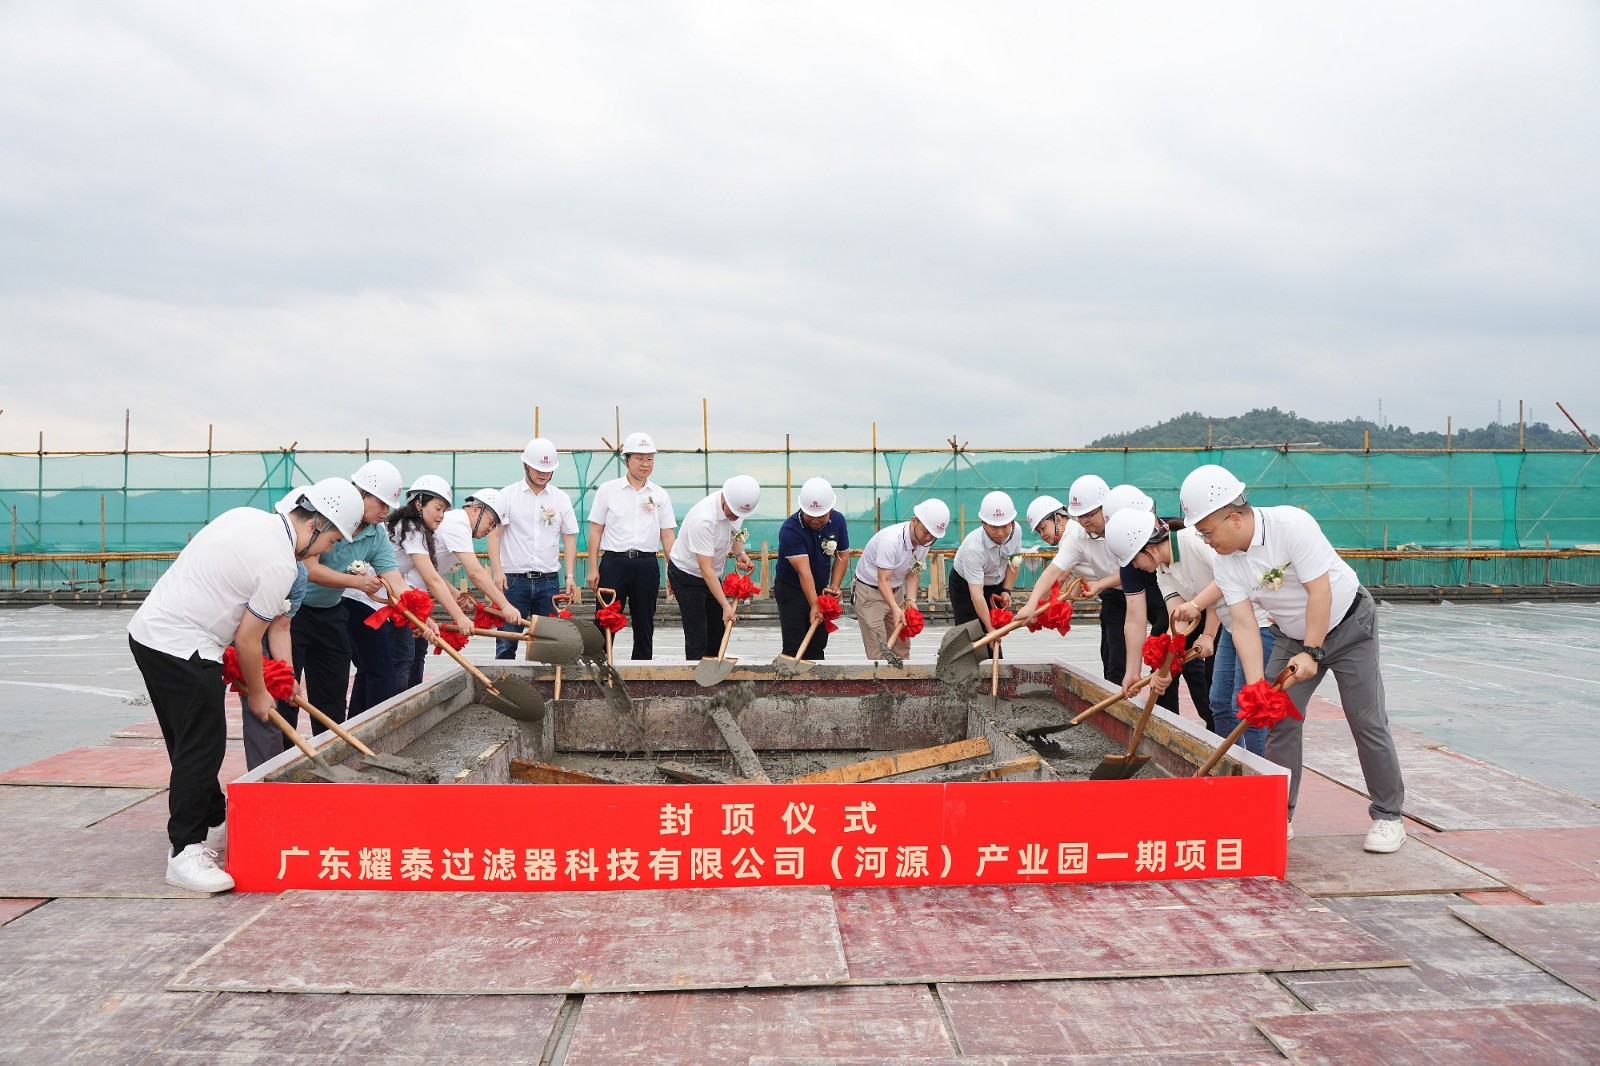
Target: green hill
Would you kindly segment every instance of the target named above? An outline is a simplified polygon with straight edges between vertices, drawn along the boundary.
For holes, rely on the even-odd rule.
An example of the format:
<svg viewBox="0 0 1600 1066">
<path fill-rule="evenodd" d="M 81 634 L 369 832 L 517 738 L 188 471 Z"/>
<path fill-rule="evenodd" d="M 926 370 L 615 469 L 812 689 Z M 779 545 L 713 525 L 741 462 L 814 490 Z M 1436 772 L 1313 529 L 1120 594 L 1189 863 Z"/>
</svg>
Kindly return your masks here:
<svg viewBox="0 0 1600 1066">
<path fill-rule="evenodd" d="M 1414 431 L 1404 425 L 1383 427 L 1368 420 L 1316 421 L 1274 408 L 1253 410 L 1243 415 L 1219 418 L 1192 411 L 1158 424 L 1123 433 L 1109 435 L 1090 442 L 1089 447 L 1204 447 L 1310 445 L 1338 449 L 1361 449 L 1367 442 L 1373 450 L 1408 449 L 1441 449 L 1446 447 L 1446 434 L 1441 431 Z M 1466 449 L 1518 449 L 1519 426 L 1492 423 L 1479 429 L 1456 428 L 1449 441 L 1451 447 Z M 1588 445 L 1577 433 L 1555 429 L 1543 421 L 1526 425 L 1524 433 L 1526 449 L 1544 451 L 1585 450 Z"/>
</svg>

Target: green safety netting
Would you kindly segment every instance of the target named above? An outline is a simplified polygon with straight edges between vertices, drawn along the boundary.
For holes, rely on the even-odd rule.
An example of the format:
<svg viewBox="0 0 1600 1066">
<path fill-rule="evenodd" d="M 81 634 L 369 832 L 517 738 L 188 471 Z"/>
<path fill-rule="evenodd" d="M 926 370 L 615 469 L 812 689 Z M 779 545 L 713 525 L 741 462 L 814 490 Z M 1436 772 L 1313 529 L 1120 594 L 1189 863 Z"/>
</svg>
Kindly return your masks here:
<svg viewBox="0 0 1600 1066">
<path fill-rule="evenodd" d="M 753 546 L 776 543 L 777 529 L 802 481 L 816 475 L 833 482 L 859 547 L 876 526 L 906 519 L 917 501 L 936 496 L 950 505 L 954 519 L 942 547 L 953 547 L 968 528 L 984 494 L 997 488 L 1011 494 L 1020 510 L 1039 493 L 1064 497 L 1073 478 L 1093 472 L 1112 484 L 1131 481 L 1153 496 L 1161 514 L 1175 514 L 1182 477 L 1201 463 L 1221 462 L 1247 483 L 1254 503 L 1305 506 L 1340 548 L 1522 548 L 1567 547 L 1600 541 L 1600 469 L 1594 453 L 1502 452 L 1367 453 L 1260 449 L 1128 451 L 985 451 L 964 449 L 659 452 L 654 479 L 668 490 L 678 516 L 735 473 L 751 474 L 763 485 L 763 502 L 751 526 Z M 344 452 L 279 451 L 174 455 L 151 453 L 0 455 L 0 501 L 18 552 L 175 551 L 210 518 L 234 506 L 268 507 L 291 487 L 328 476 L 347 476 L 369 458 L 386 458 L 398 466 L 407 482 L 426 472 L 445 477 L 461 494 L 514 481 L 521 469 L 514 451 Z M 1554 576 L 1537 560 L 1462 561 L 1418 560 L 1362 563 L 1363 579 L 1397 584 L 1540 583 L 1547 579 L 1598 582 L 1592 560 L 1562 560 Z M 607 451 L 566 452 L 555 482 L 573 495 L 580 517 L 580 548 L 586 548 L 588 504 L 597 485 L 620 474 L 619 458 Z M 148 583 L 130 572 L 129 583 Z"/>
</svg>

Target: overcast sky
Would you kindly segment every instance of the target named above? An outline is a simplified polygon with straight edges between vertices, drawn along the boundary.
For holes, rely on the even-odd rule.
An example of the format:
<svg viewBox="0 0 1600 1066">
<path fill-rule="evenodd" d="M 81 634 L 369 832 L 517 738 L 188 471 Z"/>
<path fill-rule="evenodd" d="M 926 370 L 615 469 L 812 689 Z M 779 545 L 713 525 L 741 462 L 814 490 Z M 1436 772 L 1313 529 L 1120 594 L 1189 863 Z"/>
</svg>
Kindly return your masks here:
<svg viewBox="0 0 1600 1066">
<path fill-rule="evenodd" d="M 560 447 L 592 447 L 613 434 L 613 408 L 668 447 L 698 447 L 706 397 L 714 446 L 862 446 L 936 446 L 952 433 L 976 446 L 1072 446 L 1194 409 L 1219 417 L 1274 404 L 1314 418 L 1376 417 L 1422 429 L 1483 424 L 1521 399 L 1554 424 L 1559 399 L 1593 432 L 1600 421 L 1600 16 L 1590 3 L 804 3 L 140 3 L 3 0 L 0 30 L 0 450 L 120 447 L 124 408 L 131 408 L 134 448 L 203 448 L 209 423 L 220 447 L 520 447 L 533 432 L 533 410 Z"/>
</svg>

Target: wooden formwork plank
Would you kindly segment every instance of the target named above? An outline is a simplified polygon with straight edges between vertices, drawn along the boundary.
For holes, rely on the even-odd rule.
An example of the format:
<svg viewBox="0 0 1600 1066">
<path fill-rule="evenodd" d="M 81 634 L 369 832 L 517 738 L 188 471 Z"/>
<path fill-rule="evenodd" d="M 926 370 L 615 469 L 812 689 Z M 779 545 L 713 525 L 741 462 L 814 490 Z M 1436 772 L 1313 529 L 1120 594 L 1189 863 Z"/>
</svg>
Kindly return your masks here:
<svg viewBox="0 0 1600 1066">
<path fill-rule="evenodd" d="M 130 899 L 57 899 L 0 931 L 0 1002 L 12 995 L 159 992 L 175 973 L 271 904 L 273 896 L 230 894 L 211 898 L 163 900 L 157 903 Z"/>
<path fill-rule="evenodd" d="M 1479 906 L 1452 907 L 1451 913 L 1477 930 L 1593 999 L 1600 999 L 1600 904 L 1559 904 L 1528 908 L 1487 908 Z"/>
<path fill-rule="evenodd" d="M 423 893 L 293 892 L 183 972 L 170 987 L 185 990 L 461 994 L 482 993 L 555 994 L 567 992 L 833 984 L 847 977 L 831 896 L 825 887 L 797 886 L 667 891 L 528 893 Z M 327 929 L 374 930 L 365 937 L 328 937 Z"/>
<path fill-rule="evenodd" d="M 1010 885 L 834 889 L 851 980 L 1016 980 L 1224 973 L 1406 964 L 1405 957 L 1288 884 L 1265 879 L 1114 884 Z"/>
<path fill-rule="evenodd" d="M 1285 1059 L 1269 1047 L 1260 1052 L 1162 1052 L 1159 1057 L 1137 1052 L 1083 1055 L 1042 1054 L 896 1058 L 889 1060 L 879 1057 L 825 1057 L 755 1056 L 750 1059 L 748 1066 L 886 1066 L 887 1062 L 895 1066 L 1284 1066 Z"/>
<path fill-rule="evenodd" d="M 197 1011 L 187 1025 L 163 1045 L 169 1055 L 222 1057 L 231 1054 L 271 1055 L 291 1061 L 382 1062 L 493 1064 L 537 1061 L 565 997 L 559 996 L 383 996 L 220 994 Z"/>
<path fill-rule="evenodd" d="M 877 780 L 932 767 L 985 756 L 992 754 L 990 745 L 986 738 L 978 737 L 966 740 L 873 759 L 793 778 L 790 783 L 853 783 Z"/>
<path fill-rule="evenodd" d="M 1364 795 L 1308 769 L 1303 774 L 1293 821 L 1296 841 L 1309 836 L 1363 834 L 1371 827 L 1370 800 Z"/>
<path fill-rule="evenodd" d="M 1377 854 L 1363 851 L 1364 834 L 1357 836 L 1320 836 L 1294 840 L 1288 852 L 1287 880 L 1301 890 L 1312 896 L 1351 896 L 1433 892 L 1444 893 L 1505 887 L 1501 882 L 1413 837 L 1397 853 Z"/>
<path fill-rule="evenodd" d="M 1000 780 L 1025 774 L 1038 770 L 1042 760 L 1038 753 L 1031 753 L 1010 760 L 954 774 L 946 780 L 954 782 L 970 782 Z"/>
<path fill-rule="evenodd" d="M 1164 1064 L 1168 1055 L 1189 1052 L 1235 1052 L 1270 1060 L 1271 1047 L 1248 1019 L 1255 1013 L 1279 1014 L 1300 1009 L 1293 996 L 1265 975 L 1227 975 L 1155 978 L 1137 981 L 970 983 L 939 986 L 964 1055 L 1024 1055 L 1039 1049 L 1082 1055 L 1128 1053 L 1158 1055 Z"/>
<path fill-rule="evenodd" d="M 31 785 L 0 785 L 0 826 L 12 828 L 28 825 L 50 826 L 60 828 L 85 828 L 158 794 L 160 790 L 119 787 L 93 787 Z"/>
<path fill-rule="evenodd" d="M 45 898 L 0 898 L 0 925 L 4 925 L 49 901 Z"/>
<path fill-rule="evenodd" d="M 876 1058 L 877 1062 L 955 1055 L 934 997 L 927 987 L 917 985 L 838 988 L 586 996 L 568 1047 L 565 1066 L 704 1066 L 711 1063 L 745 1063 L 754 1055 L 801 1047 L 815 1056 Z"/>
<path fill-rule="evenodd" d="M 1590 1066 L 1600 1060 L 1600 1009 L 1592 1004 L 1538 1004 L 1446 1010 L 1323 1012 L 1253 1018 L 1268 1038 L 1296 1064 L 1336 1066 L 1439 1066 L 1456 1063 L 1526 1063 L 1544 1066 Z"/>
<path fill-rule="evenodd" d="M 510 779 L 523 783 L 538 784 L 606 784 L 606 780 L 591 774 L 550 764 L 512 758 L 510 762 Z"/>
<path fill-rule="evenodd" d="M 24 992 L 0 996 L 0 1061 L 11 1063 L 140 1063 L 171 1034 L 180 1029 L 212 995 L 151 992 L 61 992 Z"/>
<path fill-rule="evenodd" d="M 1327 900 L 1331 908 L 1413 959 L 1413 966 L 1402 968 L 1298 972 L 1278 975 L 1278 980 L 1314 1011 L 1340 1011 L 1375 1009 L 1443 1008 L 1534 1002 L 1581 1002 L 1582 995 L 1457 919 L 1451 909 L 1459 903 L 1454 896 L 1390 896 Z"/>
<path fill-rule="evenodd" d="M 166 788 L 170 778 L 170 764 L 164 747 L 135 747 L 106 745 L 74 748 L 0 774 L 0 784 L 144 788 Z M 243 748 L 229 746 L 218 779 L 224 782 L 234 780 L 246 772 Z"/>
<path fill-rule="evenodd" d="M 0 834 L 0 897 L 155 897 L 192 898 L 203 895 L 166 885 L 166 858 L 170 852 L 163 816 L 160 826 L 129 828 L 117 820 L 152 804 L 165 808 L 165 800 L 158 796 L 84 830 L 25 824 Z"/>
<path fill-rule="evenodd" d="M 1442 833 L 1428 841 L 1433 846 L 1501 880 L 1523 894 L 1542 903 L 1600 902 L 1600 828 L 1508 830 Z"/>
</svg>

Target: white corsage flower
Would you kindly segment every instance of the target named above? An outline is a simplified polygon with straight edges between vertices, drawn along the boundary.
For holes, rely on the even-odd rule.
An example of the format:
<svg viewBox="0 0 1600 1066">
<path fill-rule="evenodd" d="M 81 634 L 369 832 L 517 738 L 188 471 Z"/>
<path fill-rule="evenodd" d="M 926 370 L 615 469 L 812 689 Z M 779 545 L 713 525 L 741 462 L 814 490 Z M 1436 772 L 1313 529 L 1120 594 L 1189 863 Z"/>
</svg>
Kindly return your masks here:
<svg viewBox="0 0 1600 1066">
<path fill-rule="evenodd" d="M 1260 586 L 1269 591 L 1275 591 L 1281 588 L 1284 583 L 1286 570 L 1291 567 L 1292 562 L 1286 562 L 1261 573 L 1258 577 L 1258 582 Z"/>
<path fill-rule="evenodd" d="M 287 615 L 292 611 L 293 606 L 290 600 L 285 599 L 281 604 L 280 611 L 280 615 Z"/>
<path fill-rule="evenodd" d="M 652 495 L 646 497 L 640 504 L 641 509 L 647 513 L 654 513 L 657 507 Z"/>
<path fill-rule="evenodd" d="M 345 572 L 350 575 L 357 576 L 363 576 L 371 572 L 373 568 L 367 561 L 358 559 L 350 563 L 347 567 Z"/>
<path fill-rule="evenodd" d="M 553 525 L 556 518 L 556 513 L 551 507 L 541 507 L 541 516 L 543 523 L 547 526 Z"/>
<path fill-rule="evenodd" d="M 821 549 L 825 555 L 831 557 L 836 555 L 838 545 L 835 537 L 830 536 L 821 541 Z"/>
<path fill-rule="evenodd" d="M 732 539 L 736 547 L 742 550 L 744 546 L 748 541 L 751 532 L 747 528 L 741 527 L 733 532 Z"/>
</svg>

